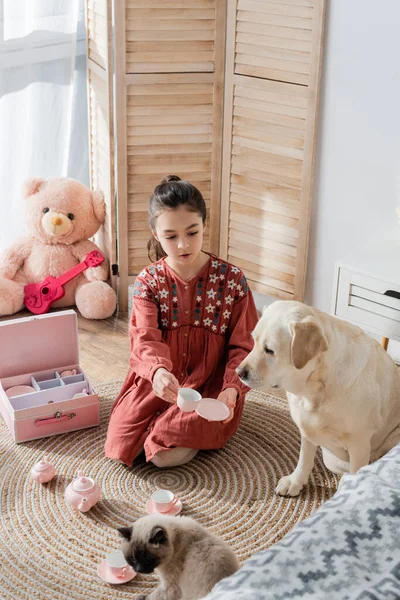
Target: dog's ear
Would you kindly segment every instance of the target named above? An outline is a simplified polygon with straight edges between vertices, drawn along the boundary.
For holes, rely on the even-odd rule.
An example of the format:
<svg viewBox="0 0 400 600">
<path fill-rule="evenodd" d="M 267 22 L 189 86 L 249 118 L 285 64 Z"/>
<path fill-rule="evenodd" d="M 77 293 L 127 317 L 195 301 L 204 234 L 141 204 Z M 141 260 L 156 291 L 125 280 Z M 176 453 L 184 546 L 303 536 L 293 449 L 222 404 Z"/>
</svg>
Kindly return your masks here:
<svg viewBox="0 0 400 600">
<path fill-rule="evenodd" d="M 307 317 L 299 322 L 290 322 L 289 328 L 292 335 L 291 352 L 291 361 L 296 369 L 301 369 L 312 359 L 316 357 L 328 349 L 328 343 L 321 326 L 313 317 Z"/>
<path fill-rule="evenodd" d="M 121 537 L 129 541 L 131 540 L 132 532 L 132 527 L 122 527 L 117 529 Z"/>
</svg>

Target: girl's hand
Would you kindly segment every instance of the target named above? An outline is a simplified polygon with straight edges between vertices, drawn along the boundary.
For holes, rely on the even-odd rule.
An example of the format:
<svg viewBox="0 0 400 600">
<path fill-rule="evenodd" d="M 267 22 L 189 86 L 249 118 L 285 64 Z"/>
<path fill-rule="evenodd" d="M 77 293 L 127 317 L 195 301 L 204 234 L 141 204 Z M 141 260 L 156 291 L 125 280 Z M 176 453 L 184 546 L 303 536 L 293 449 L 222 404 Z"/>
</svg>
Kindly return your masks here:
<svg viewBox="0 0 400 600">
<path fill-rule="evenodd" d="M 222 422 L 225 424 L 231 421 L 234 415 L 234 409 L 237 401 L 238 393 L 235 388 L 227 388 L 222 391 L 219 395 L 217 399 L 225 404 L 229 407 L 230 411 L 230 416 Z"/>
<path fill-rule="evenodd" d="M 158 368 L 153 377 L 153 390 L 156 396 L 172 404 L 176 403 L 179 385 L 179 383 L 175 376 L 164 368 Z"/>
</svg>

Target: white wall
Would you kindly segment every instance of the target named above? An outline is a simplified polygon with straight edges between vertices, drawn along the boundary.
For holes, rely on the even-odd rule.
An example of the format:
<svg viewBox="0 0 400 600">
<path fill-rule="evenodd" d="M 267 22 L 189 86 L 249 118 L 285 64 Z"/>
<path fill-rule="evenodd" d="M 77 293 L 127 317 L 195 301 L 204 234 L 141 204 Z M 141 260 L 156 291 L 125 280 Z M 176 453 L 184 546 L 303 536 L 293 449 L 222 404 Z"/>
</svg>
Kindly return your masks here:
<svg viewBox="0 0 400 600">
<path fill-rule="evenodd" d="M 305 301 L 329 313 L 331 306 L 333 278 L 335 261 L 350 254 L 354 248 L 397 227 L 395 208 L 400 202 L 400 0 L 330 0 L 328 4 L 319 117 L 317 153 Z"/>
</svg>

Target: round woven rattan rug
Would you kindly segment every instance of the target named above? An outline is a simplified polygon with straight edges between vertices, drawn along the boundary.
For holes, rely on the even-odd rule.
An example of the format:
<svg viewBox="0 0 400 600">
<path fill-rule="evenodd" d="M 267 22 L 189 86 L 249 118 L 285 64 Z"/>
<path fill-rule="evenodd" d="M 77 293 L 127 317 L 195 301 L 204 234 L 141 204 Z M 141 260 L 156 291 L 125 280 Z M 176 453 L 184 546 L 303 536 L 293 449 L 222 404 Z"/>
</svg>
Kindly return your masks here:
<svg viewBox="0 0 400 600">
<path fill-rule="evenodd" d="M 0 504 L 1 511 L 0 552 L 0 599 L 5 600 L 97 600 L 130 599 L 139 593 L 148 593 L 156 587 L 157 576 L 139 575 L 127 584 L 112 587 L 97 578 L 96 567 L 112 549 L 119 548 L 119 537 L 116 528 L 130 523 L 145 513 L 145 501 L 156 488 L 169 488 L 183 500 L 183 514 L 194 518 L 231 544 L 242 562 L 258 551 L 266 548 L 283 537 L 297 522 L 307 517 L 335 492 L 338 479 L 326 469 L 319 454 L 309 483 L 298 498 L 282 498 L 274 495 L 274 488 L 280 477 L 291 472 L 296 465 L 299 449 L 299 434 L 289 415 L 286 399 L 253 391 L 247 397 L 243 419 L 239 430 L 222 451 L 201 452 L 189 464 L 173 469 L 161 470 L 139 458 L 131 469 L 104 458 L 103 448 L 110 409 L 121 383 L 114 382 L 97 386 L 101 400 L 102 422 L 100 427 L 70 433 L 16 445 L 0 417 Z M 102 486 L 102 500 L 85 515 L 74 509 L 64 501 L 64 490 L 76 475 L 79 468 Z M 46 453 L 57 469 L 57 476 L 48 484 L 41 485 L 30 480 L 30 469 Z"/>
</svg>

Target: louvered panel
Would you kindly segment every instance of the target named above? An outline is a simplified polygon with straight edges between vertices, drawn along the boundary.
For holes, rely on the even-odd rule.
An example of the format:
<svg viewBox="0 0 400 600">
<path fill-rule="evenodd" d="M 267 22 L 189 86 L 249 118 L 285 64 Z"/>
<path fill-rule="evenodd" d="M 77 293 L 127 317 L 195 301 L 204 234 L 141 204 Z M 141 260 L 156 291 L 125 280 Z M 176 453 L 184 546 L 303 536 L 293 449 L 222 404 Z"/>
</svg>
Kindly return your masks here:
<svg viewBox="0 0 400 600">
<path fill-rule="evenodd" d="M 321 57 L 322 38 L 325 2 L 321 0 L 234 0 L 228 7 L 227 25 L 228 35 L 227 45 L 232 51 L 226 58 L 224 149 L 222 184 L 221 254 L 243 268 L 253 290 L 281 298 L 302 300 L 304 293 L 315 135 L 315 124 Z"/>
<path fill-rule="evenodd" d="M 111 50 L 109 47 L 111 31 L 109 29 L 108 22 L 111 22 L 111 13 L 107 0 L 87 0 L 86 10 L 87 26 L 87 34 L 88 58 L 89 58 L 104 69 L 108 68 L 109 59 L 108 55 Z"/>
<path fill-rule="evenodd" d="M 245 206 L 256 208 L 260 210 L 264 210 L 298 220 L 300 212 L 298 202 L 294 201 L 284 201 L 280 198 L 278 199 L 274 199 L 263 197 L 259 197 L 250 193 L 242 188 L 232 185 L 231 198 L 231 202 Z"/>
<path fill-rule="evenodd" d="M 231 254 L 233 255 L 237 254 L 239 257 L 244 255 L 247 260 L 249 256 L 258 255 L 256 260 L 251 265 L 257 265 L 262 270 L 273 269 L 277 272 L 276 278 L 281 279 L 281 274 L 290 276 L 289 280 L 293 284 L 295 272 L 295 261 L 294 259 L 270 250 L 263 247 L 257 238 L 249 238 L 242 235 L 236 238 L 232 233 L 231 238 L 232 245 Z M 238 244 L 234 244 L 235 241 L 240 242 L 240 249 L 236 249 Z"/>
<path fill-rule="evenodd" d="M 208 210 L 211 215 L 215 207 L 210 206 L 213 140 L 213 104 L 214 84 L 212 75 L 204 75 L 199 82 L 197 75 L 174 75 L 164 76 L 148 75 L 138 75 L 134 84 L 128 85 L 126 101 L 127 119 L 126 137 L 127 147 L 128 191 L 128 251 L 129 273 L 134 274 L 148 264 L 148 260 L 145 241 L 150 237 L 147 220 L 148 198 L 155 186 L 168 174 L 176 174 L 197 186 L 203 194 Z M 210 249 L 210 239 L 206 229 L 204 249 Z"/>
<path fill-rule="evenodd" d="M 214 61 L 216 18 L 216 0 L 176 0 L 172 2 L 146 2 L 135 0 L 126 0 L 125 22 L 126 32 L 126 73 L 210 72 L 214 71 Z"/>
<path fill-rule="evenodd" d="M 110 104 L 110 99 L 108 73 L 89 60 L 88 65 L 88 84 L 89 118 L 90 163 L 91 185 L 92 189 L 103 191 L 106 204 L 106 220 L 96 237 L 96 241 L 102 250 L 106 253 L 112 264 L 116 262 L 115 231 L 116 224 L 115 215 L 114 188 L 114 163 L 113 158 L 114 154 L 112 124 L 112 110 Z"/>
<path fill-rule="evenodd" d="M 297 227 L 297 222 L 286 217 L 282 217 L 275 213 L 270 213 L 262 209 L 255 209 L 241 204 L 231 203 L 231 217 L 240 220 L 244 223 L 257 227 L 263 227 L 265 231 L 264 235 L 267 235 L 269 231 L 276 233 L 291 239 L 294 243 L 298 236 Z"/>
<path fill-rule="evenodd" d="M 261 222 L 254 226 L 254 224 L 249 224 L 237 215 L 233 214 L 230 218 L 229 223 L 229 234 L 235 232 L 239 235 L 235 236 L 240 239 L 244 238 L 243 234 L 252 236 L 255 241 L 262 243 L 263 247 L 271 248 L 272 250 L 276 251 L 285 256 L 292 256 L 296 259 L 296 247 L 295 240 L 280 233 L 276 233 L 269 229 L 267 236 L 265 230 L 267 229 L 265 223 Z"/>
<path fill-rule="evenodd" d="M 238 0 L 237 9 L 237 33 L 235 49 L 235 73 L 279 81 L 308 85 L 311 67 L 311 49 L 314 9 L 312 2 L 305 5 L 270 1 L 266 0 Z"/>
<path fill-rule="evenodd" d="M 307 91 L 300 87 L 293 92 L 293 86 L 280 82 L 252 80 L 238 75 L 235 79 L 233 106 L 231 162 L 231 188 L 229 207 L 228 259 L 244 268 L 249 281 L 275 290 L 277 295 L 294 293 L 296 255 L 292 252 L 296 247 L 298 235 L 304 146 L 304 124 L 306 116 Z M 251 227 L 251 235 L 239 230 L 239 224 Z M 287 245 L 288 251 L 282 251 Z"/>
<path fill-rule="evenodd" d="M 233 249 L 231 252 L 232 260 L 234 260 L 236 264 L 246 270 L 248 279 L 254 278 L 260 283 L 264 283 L 288 293 L 294 293 L 294 275 L 288 274 L 283 272 L 278 264 L 278 269 L 270 268 L 267 263 L 260 264 L 257 262 L 247 260 L 249 255 L 244 251 Z"/>
</svg>

